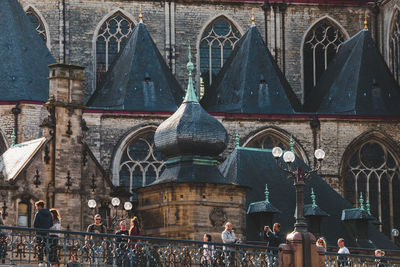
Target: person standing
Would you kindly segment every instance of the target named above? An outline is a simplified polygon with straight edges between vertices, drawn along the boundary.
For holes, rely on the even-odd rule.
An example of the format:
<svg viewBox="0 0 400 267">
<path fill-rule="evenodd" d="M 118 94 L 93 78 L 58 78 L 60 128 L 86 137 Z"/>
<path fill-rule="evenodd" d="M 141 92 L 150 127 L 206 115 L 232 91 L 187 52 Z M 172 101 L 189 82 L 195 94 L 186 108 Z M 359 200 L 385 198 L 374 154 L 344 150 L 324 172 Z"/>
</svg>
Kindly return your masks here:
<svg viewBox="0 0 400 267">
<path fill-rule="evenodd" d="M 53 226 L 53 222 L 51 214 L 49 210 L 44 208 L 46 203 L 42 200 L 38 200 L 35 204 L 37 211 L 34 217 L 34 228 L 36 228 L 44 230 L 48 230 Z M 44 250 L 45 247 L 48 242 L 48 232 L 46 231 L 37 231 L 36 233 L 36 237 L 38 256 L 39 266 L 43 266 Z"/>
<path fill-rule="evenodd" d="M 90 258 L 90 265 L 92 266 L 96 264 L 96 260 L 99 267 L 101 265 L 101 261 L 100 257 L 103 250 L 102 246 L 101 241 L 103 238 L 98 236 L 90 235 L 86 235 L 85 239 L 86 239 L 85 245 L 88 250 L 89 250 Z M 101 219 L 101 215 L 97 213 L 94 217 L 94 223 L 90 224 L 87 229 L 88 234 L 89 233 L 93 233 L 100 234 L 106 233 L 106 227 L 102 224 Z"/>
<path fill-rule="evenodd" d="M 1 263 L 4 264 L 5 264 L 6 255 L 7 249 L 7 237 L 6 233 L 4 229 L 3 228 L 0 232 L 0 255 Z M 0 212 L 0 225 L 4 225 L 3 216 L 3 214 L 1 210 Z"/>
<path fill-rule="evenodd" d="M 129 240 L 128 235 L 129 237 L 129 232 L 127 229 L 127 224 L 125 220 L 120 221 L 120 230 L 119 230 L 114 234 L 122 236 L 115 239 L 118 252 L 117 265 L 125 267 L 130 266 L 130 262 L 128 256 L 128 244 Z"/>
<path fill-rule="evenodd" d="M 57 245 L 58 247 L 58 241 L 60 237 L 61 233 L 51 233 L 50 236 L 50 255 L 49 255 L 52 266 L 58 267 L 59 265 L 58 252 Z M 52 215 L 53 225 L 50 229 L 51 230 L 61 230 L 61 217 L 58 210 L 56 209 L 50 209 L 51 217 Z"/>
<path fill-rule="evenodd" d="M 279 223 L 274 223 L 272 232 L 271 229 L 270 230 L 269 226 L 264 226 L 264 238 L 268 244 L 269 247 L 279 247 L 280 244 L 284 243 L 284 237 L 280 230 L 281 227 Z"/>
<path fill-rule="evenodd" d="M 337 243 L 339 247 L 338 254 L 350 254 L 350 253 L 347 247 L 345 247 L 345 243 L 343 238 L 339 238 Z M 349 264 L 346 256 L 338 256 L 337 258 L 338 266 L 349 266 Z"/>
<path fill-rule="evenodd" d="M 203 255 L 201 259 L 201 266 L 207 267 L 212 266 L 212 265 L 214 254 L 215 248 L 214 250 L 214 245 L 208 244 L 203 244 Z M 212 238 L 210 234 L 204 234 L 203 239 L 204 242 L 212 242 Z"/>
<path fill-rule="evenodd" d="M 379 249 L 375 250 L 375 257 L 376 257 L 375 261 L 375 265 L 376 267 L 380 267 L 389 266 L 386 264 L 388 264 L 386 260 L 383 257 L 385 256 L 385 252 L 382 250 Z"/>
<path fill-rule="evenodd" d="M 222 232 L 221 237 L 224 244 L 234 244 L 241 241 L 240 240 L 240 239 L 236 237 L 236 236 L 233 230 L 233 227 L 232 223 L 228 222 L 225 225 L 225 230 Z M 232 246 L 224 246 L 223 249 L 225 252 L 225 256 L 228 260 L 229 264 L 229 266 L 234 266 L 234 260 L 235 256 L 234 249 Z"/>
</svg>

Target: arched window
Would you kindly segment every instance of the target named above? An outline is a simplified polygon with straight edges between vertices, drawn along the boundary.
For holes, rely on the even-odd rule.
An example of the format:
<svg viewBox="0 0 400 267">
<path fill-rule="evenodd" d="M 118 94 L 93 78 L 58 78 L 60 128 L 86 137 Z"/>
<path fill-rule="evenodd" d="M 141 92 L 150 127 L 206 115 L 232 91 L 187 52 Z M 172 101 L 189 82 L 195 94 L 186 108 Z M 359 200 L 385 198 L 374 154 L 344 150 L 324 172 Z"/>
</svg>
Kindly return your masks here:
<svg viewBox="0 0 400 267">
<path fill-rule="evenodd" d="M 44 42 L 46 45 L 47 43 L 47 36 L 45 27 L 43 22 L 40 17 L 31 6 L 26 11 L 26 13 L 31 22 L 34 26 L 37 32 L 40 36 Z"/>
<path fill-rule="evenodd" d="M 345 40 L 343 33 L 328 19 L 323 19 L 314 26 L 307 34 L 303 45 L 304 73 L 304 95 L 306 98 L 310 91 L 316 84 L 330 62 L 336 54 L 340 46 Z"/>
<path fill-rule="evenodd" d="M 122 151 L 122 154 L 119 166 L 119 184 L 124 186 L 128 192 L 132 192 L 133 189 L 147 185 L 158 179 L 164 167 L 164 160 L 167 160 L 161 153 L 157 151 L 154 142 L 154 130 L 152 131 L 147 130 L 133 136 L 125 146 Z"/>
<path fill-rule="evenodd" d="M 389 44 L 390 48 L 389 55 L 390 53 L 390 64 L 392 72 L 396 80 L 400 83 L 400 12 L 397 10 L 395 13 L 393 20 L 391 33 L 390 34 Z"/>
<path fill-rule="evenodd" d="M 205 90 L 211 84 L 234 48 L 237 41 L 240 39 L 241 35 L 236 27 L 227 19 L 221 16 L 209 24 L 202 35 L 200 43 L 200 65 L 201 79 L 204 84 Z"/>
<path fill-rule="evenodd" d="M 287 151 L 291 150 L 290 136 L 284 133 L 283 133 L 276 129 L 272 128 L 268 128 L 268 129 L 261 131 L 252 137 L 247 140 L 242 146 L 248 147 L 266 149 L 272 149 L 277 146 L 281 147 L 282 149 Z M 304 152 L 299 145 L 295 142 L 293 142 L 293 150 L 299 158 L 306 162 L 306 157 Z"/>
<path fill-rule="evenodd" d="M 399 163 L 392 152 L 388 150 L 386 146 L 375 140 L 370 140 L 357 147 L 356 149 L 351 149 L 352 152 L 345 162 L 343 187 L 344 197 L 356 207 L 360 207 L 359 197 L 362 192 L 364 198 L 369 200 L 371 214 L 377 218 L 382 222 L 382 231 L 390 237 L 391 229 L 399 227 L 400 215 L 400 201 L 399 196 L 400 192 L 399 173 Z"/>
<path fill-rule="evenodd" d="M 132 31 L 134 27 L 133 22 L 121 12 L 119 11 L 113 15 L 106 20 L 102 25 L 99 30 L 96 39 L 96 81 L 99 82 L 102 78 L 118 53 L 125 46 Z"/>
</svg>

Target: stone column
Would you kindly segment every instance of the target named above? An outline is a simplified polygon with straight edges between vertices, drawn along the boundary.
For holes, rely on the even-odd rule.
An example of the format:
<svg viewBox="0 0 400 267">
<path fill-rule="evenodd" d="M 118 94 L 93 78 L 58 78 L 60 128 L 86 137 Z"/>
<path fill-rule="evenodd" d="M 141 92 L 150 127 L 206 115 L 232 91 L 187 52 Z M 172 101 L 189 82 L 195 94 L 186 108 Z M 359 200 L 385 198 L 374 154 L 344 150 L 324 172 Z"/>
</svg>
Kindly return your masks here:
<svg viewBox="0 0 400 267">
<path fill-rule="evenodd" d="M 49 94 L 50 98 L 47 105 L 53 119 L 55 126 L 53 137 L 54 159 L 52 179 L 52 187 L 49 191 L 54 191 L 51 198 L 52 206 L 59 209 L 65 225 L 72 229 L 77 230 L 82 228 L 80 218 L 82 218 L 81 199 L 82 175 L 82 151 L 83 147 L 82 142 L 82 127 L 83 95 L 82 84 L 84 77 L 83 73 L 84 69 L 83 67 L 65 64 L 54 64 L 49 66 L 50 70 L 50 90 Z M 69 189 L 66 182 L 70 183 Z"/>
</svg>

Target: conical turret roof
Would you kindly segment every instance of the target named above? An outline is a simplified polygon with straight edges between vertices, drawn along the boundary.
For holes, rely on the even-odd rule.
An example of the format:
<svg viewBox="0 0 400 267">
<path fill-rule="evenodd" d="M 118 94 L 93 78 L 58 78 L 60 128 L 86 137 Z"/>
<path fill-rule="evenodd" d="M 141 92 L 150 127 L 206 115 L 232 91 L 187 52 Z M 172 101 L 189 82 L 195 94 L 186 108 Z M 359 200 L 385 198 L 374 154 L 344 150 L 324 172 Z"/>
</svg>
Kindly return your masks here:
<svg viewBox="0 0 400 267">
<path fill-rule="evenodd" d="M 216 80 L 207 91 L 201 102 L 204 107 L 210 112 L 252 113 L 267 114 L 292 114 L 301 107 L 299 102 L 296 96 L 274 60 L 270 52 L 266 47 L 256 26 L 252 25 L 236 45 L 231 55 L 218 75 Z"/>
<path fill-rule="evenodd" d="M 105 76 L 104 81 L 99 85 L 86 105 L 92 108 L 96 108 L 118 110 L 156 111 L 167 111 L 172 112 L 176 111 L 178 103 L 181 103 L 184 92 L 169 69 L 147 30 L 144 24 L 140 22 L 133 31 L 129 40 L 124 48 L 119 54 Z"/>
<path fill-rule="evenodd" d="M 381 55 L 375 45 L 368 30 L 362 30 L 342 45 L 338 53 L 322 76 L 316 87 L 312 91 L 309 98 L 305 101 L 305 110 L 315 112 L 321 114 L 337 114 L 360 115 L 375 116 L 373 115 L 386 116 L 400 116 L 400 89 Z"/>
<path fill-rule="evenodd" d="M 2 0 L 0 11 L 0 30 L 3 34 L 0 37 L 0 100 L 24 100 L 47 101 L 49 97 L 49 83 L 47 79 L 49 74 L 48 65 L 55 62 L 49 51 L 20 5 L 17 0 Z"/>
</svg>

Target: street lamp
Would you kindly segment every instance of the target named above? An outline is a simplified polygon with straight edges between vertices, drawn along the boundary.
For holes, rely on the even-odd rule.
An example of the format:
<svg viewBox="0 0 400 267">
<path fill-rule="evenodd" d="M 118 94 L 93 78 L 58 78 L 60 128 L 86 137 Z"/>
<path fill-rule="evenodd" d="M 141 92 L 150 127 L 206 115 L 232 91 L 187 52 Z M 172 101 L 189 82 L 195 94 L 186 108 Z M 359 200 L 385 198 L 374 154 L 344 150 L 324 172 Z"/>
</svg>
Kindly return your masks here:
<svg viewBox="0 0 400 267">
<path fill-rule="evenodd" d="M 274 147 L 272 150 L 272 154 L 274 157 L 278 168 L 290 174 L 294 179 L 294 185 L 296 189 L 296 221 L 294 225 L 295 228 L 294 231 L 299 232 L 307 232 L 307 224 L 304 217 L 304 190 L 305 184 L 304 180 L 308 178 L 310 174 L 319 170 L 321 165 L 321 163 L 325 156 L 325 152 L 321 149 L 316 149 L 314 155 L 318 162 L 317 167 L 306 172 L 302 171 L 301 167 L 296 167 L 298 168 L 292 171 L 291 165 L 295 160 L 295 156 L 294 152 L 290 151 L 283 152 L 283 150 L 279 147 Z M 283 156 L 283 161 L 287 164 L 287 168 L 278 160 Z"/>
<path fill-rule="evenodd" d="M 116 221 L 125 219 L 129 218 L 129 214 L 133 207 L 132 203 L 128 201 L 126 202 L 124 202 L 123 208 L 126 212 L 127 213 L 119 218 L 118 217 L 118 207 L 120 206 L 121 202 L 119 198 L 118 197 L 114 197 L 113 199 L 112 197 L 111 203 L 115 210 L 115 213 L 113 217 L 108 220 L 110 220 L 108 224 L 109 224 L 109 226 L 113 225 L 117 222 Z"/>
<path fill-rule="evenodd" d="M 92 211 L 94 217 L 94 212 L 97 204 L 95 200 L 94 199 L 90 199 L 88 202 L 88 206 Z"/>
</svg>

